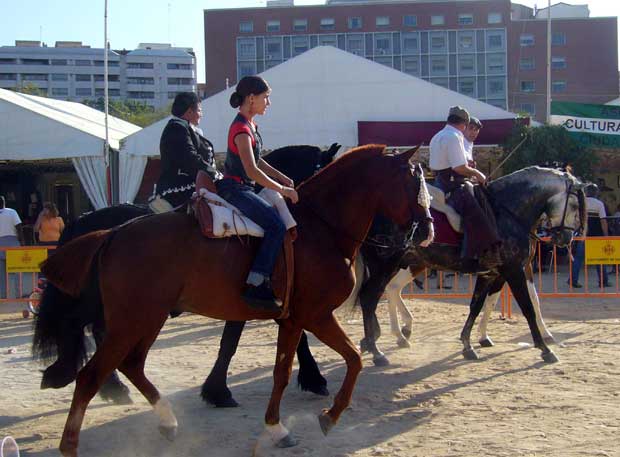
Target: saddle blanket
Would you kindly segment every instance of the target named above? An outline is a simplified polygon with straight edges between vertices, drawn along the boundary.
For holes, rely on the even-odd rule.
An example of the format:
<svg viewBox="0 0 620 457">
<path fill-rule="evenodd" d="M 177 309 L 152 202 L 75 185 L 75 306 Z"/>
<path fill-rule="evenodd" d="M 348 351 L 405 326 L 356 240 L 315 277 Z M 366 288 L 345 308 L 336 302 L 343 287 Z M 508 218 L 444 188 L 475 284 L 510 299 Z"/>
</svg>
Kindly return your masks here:
<svg viewBox="0 0 620 457">
<path fill-rule="evenodd" d="M 264 237 L 264 230 L 257 224 L 245 216 L 234 206 L 219 196 L 203 187 L 192 197 L 202 199 L 206 201 L 211 211 L 212 219 L 212 229 L 213 237 L 217 238 L 243 235 L 247 235 L 257 237 Z M 278 212 L 287 230 L 297 225 L 297 224 L 290 212 L 284 199 L 280 194 L 273 190 L 264 188 L 258 195 L 274 207 Z"/>
</svg>

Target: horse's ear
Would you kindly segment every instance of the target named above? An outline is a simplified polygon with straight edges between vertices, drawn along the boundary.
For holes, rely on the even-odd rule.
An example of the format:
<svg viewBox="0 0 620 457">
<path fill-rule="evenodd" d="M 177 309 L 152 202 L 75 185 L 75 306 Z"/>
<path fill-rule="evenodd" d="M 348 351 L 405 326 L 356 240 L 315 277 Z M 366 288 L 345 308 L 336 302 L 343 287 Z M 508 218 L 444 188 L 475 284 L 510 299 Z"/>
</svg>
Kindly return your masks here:
<svg viewBox="0 0 620 457">
<path fill-rule="evenodd" d="M 409 162 L 411 159 L 420 148 L 421 144 L 413 148 L 397 154 L 395 155 L 404 163 Z"/>
<path fill-rule="evenodd" d="M 333 158 L 339 150 L 341 147 L 341 145 L 337 143 L 333 143 L 329 148 L 328 150 L 324 152 L 324 158 L 327 159 L 333 159 Z"/>
</svg>

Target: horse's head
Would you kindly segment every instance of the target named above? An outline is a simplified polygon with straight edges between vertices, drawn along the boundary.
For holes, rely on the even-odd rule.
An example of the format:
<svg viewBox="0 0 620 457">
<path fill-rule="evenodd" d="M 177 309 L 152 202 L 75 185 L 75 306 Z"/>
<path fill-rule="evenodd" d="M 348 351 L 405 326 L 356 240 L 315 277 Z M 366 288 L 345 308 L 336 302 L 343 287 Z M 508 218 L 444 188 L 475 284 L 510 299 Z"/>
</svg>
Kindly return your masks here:
<svg viewBox="0 0 620 457">
<path fill-rule="evenodd" d="M 551 196 L 547 201 L 545 211 L 551 226 L 548 230 L 551 234 L 551 241 L 555 244 L 562 247 L 568 245 L 571 241 L 574 234 L 583 235 L 587 222 L 587 213 L 585 201 L 584 184 L 568 173 L 562 173 L 562 179 L 563 185 L 559 186 L 558 192 Z"/>
<path fill-rule="evenodd" d="M 414 230 L 420 222 L 426 222 L 428 237 L 421 245 L 427 246 L 431 243 L 434 236 L 433 220 L 430 214 L 430 195 L 428 191 L 421 166 L 411 164 L 410 160 L 419 148 L 419 146 L 404 152 L 385 156 L 390 162 L 390 170 L 386 177 L 387 183 L 389 183 L 388 192 L 382 192 L 379 198 L 379 211 L 402 227 L 408 230 Z"/>
</svg>

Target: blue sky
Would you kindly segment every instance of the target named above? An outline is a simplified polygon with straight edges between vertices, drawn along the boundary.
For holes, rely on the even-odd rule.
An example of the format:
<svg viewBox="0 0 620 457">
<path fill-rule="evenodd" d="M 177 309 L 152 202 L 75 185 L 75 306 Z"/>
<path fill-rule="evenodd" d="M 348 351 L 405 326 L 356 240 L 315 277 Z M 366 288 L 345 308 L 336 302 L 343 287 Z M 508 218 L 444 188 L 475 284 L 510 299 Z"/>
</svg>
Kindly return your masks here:
<svg viewBox="0 0 620 457">
<path fill-rule="evenodd" d="M 198 61 L 198 82 L 204 82 L 204 58 L 203 9 L 260 6 L 266 5 L 264 0 L 108 0 L 109 40 L 113 49 L 134 49 L 141 42 L 170 42 L 177 46 L 193 47 L 196 52 Z M 3 0 L 11 5 L 3 9 L 0 25 L 0 45 L 13 45 L 15 40 L 41 40 L 52 46 L 57 41 L 80 41 L 92 47 L 103 47 L 103 22 L 104 0 L 43 0 L 25 1 Z M 620 16 L 620 0 L 585 0 L 577 1 L 565 0 L 566 3 L 590 5 L 591 16 Z M 532 6 L 546 7 L 548 1 L 516 0 L 514 2 Z M 325 0 L 296 0 L 295 5 L 312 4 L 323 4 Z"/>
</svg>

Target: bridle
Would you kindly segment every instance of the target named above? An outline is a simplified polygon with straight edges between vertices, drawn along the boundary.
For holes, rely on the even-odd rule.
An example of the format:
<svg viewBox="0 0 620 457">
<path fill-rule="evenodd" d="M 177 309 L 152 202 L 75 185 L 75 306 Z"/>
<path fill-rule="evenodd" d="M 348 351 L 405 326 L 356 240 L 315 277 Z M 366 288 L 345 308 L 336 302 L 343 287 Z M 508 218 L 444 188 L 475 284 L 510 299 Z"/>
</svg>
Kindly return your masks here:
<svg viewBox="0 0 620 457">
<path fill-rule="evenodd" d="M 582 209 L 585 202 L 582 194 L 578 189 L 574 189 L 574 184 L 566 182 L 566 195 L 561 222 L 559 226 L 552 227 L 547 230 L 552 236 L 562 231 L 569 230 L 573 233 L 577 232 L 582 235 L 583 230 Z M 574 195 L 578 199 L 579 205 L 579 227 L 566 226 L 566 218 L 569 201 L 571 195 Z"/>
</svg>

